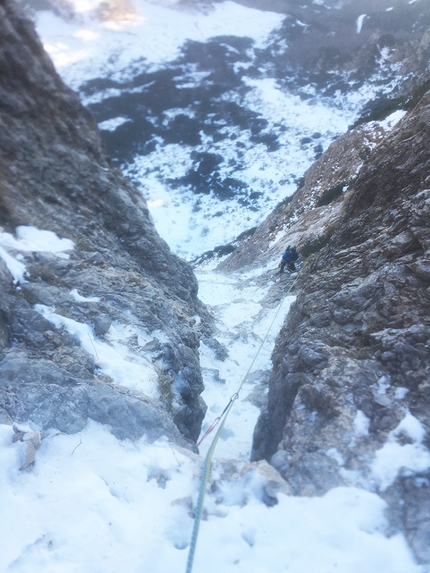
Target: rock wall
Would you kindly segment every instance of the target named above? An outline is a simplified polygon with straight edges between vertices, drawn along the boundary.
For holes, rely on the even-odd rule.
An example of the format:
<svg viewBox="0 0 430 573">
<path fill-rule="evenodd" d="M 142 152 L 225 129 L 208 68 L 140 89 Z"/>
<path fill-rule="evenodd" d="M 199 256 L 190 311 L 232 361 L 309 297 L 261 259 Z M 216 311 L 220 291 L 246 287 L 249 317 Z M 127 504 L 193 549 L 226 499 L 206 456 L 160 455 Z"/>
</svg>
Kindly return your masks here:
<svg viewBox="0 0 430 573">
<path fill-rule="evenodd" d="M 53 426 L 65 432 L 79 431 L 89 417 L 110 425 L 117 436 L 136 438 L 144 434 L 153 438 L 164 434 L 183 442 L 177 427 L 188 440 L 196 440 L 206 406 L 199 395 L 203 388 L 198 359 L 199 330 L 195 327 L 203 316 L 204 336 L 210 336 L 210 320 L 197 298 L 197 283 L 190 266 L 172 254 L 153 226 L 146 204 L 139 192 L 112 167 L 103 152 L 97 128 L 89 112 L 82 107 L 77 96 L 63 84 L 29 22 L 12 1 L 4 0 L 0 4 L 0 221 L 2 231 L 14 234 L 17 226 L 33 226 L 72 240 L 75 246 L 67 260 L 46 252 L 26 252 L 23 261 L 27 270 L 26 283 L 16 286 L 2 259 L 0 266 L 0 420 L 7 423 L 30 420 L 44 428 Z M 114 379 L 101 375 L 96 355 L 85 351 L 69 332 L 55 326 L 34 309 L 36 304 L 51 306 L 58 315 L 92 326 L 94 336 L 104 340 L 112 323 L 147 332 L 149 343 L 145 344 L 130 335 L 129 347 L 149 361 L 158 372 L 158 397 L 151 400 L 141 394 L 117 386 Z M 69 295 L 74 289 L 83 297 L 96 296 L 99 302 L 78 301 Z M 12 256 L 19 254 L 9 249 Z"/>
<path fill-rule="evenodd" d="M 238 246 L 231 255 L 218 265 L 218 269 L 229 272 L 239 269 L 266 266 L 275 257 L 280 257 L 288 243 L 297 245 L 302 253 L 309 252 L 326 242 L 334 231 L 352 193 L 353 183 L 366 158 L 374 147 L 379 144 L 387 131 L 379 124 L 372 123 L 360 126 L 343 134 L 332 143 L 324 154 L 314 162 L 305 174 L 297 192 L 279 204 L 251 236 L 243 240 L 238 239 Z"/>
<path fill-rule="evenodd" d="M 389 504 L 392 530 L 403 529 L 419 562 L 430 562 L 430 473 L 426 462 L 430 441 L 430 176 L 430 91 L 420 101 L 370 152 L 349 190 L 349 196 L 326 244 L 308 259 L 299 275 L 296 300 L 279 335 L 273 354 L 273 370 L 269 383 L 268 407 L 259 420 L 254 437 L 253 459 L 267 458 L 288 482 L 294 493 L 302 495 L 321 495 L 334 486 L 355 484 L 377 491 Z M 375 468 L 388 443 L 400 460 L 398 471 L 383 479 Z M 400 469 L 403 454 L 409 447 L 422 454 L 422 463 L 404 463 Z"/>
</svg>

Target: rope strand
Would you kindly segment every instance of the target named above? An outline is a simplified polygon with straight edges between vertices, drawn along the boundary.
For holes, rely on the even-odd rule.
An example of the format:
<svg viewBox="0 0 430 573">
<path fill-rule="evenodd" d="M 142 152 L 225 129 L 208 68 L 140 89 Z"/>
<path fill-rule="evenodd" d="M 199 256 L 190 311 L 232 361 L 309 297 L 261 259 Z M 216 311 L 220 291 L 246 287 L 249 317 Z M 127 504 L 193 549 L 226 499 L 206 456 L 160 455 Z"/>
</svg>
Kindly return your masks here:
<svg viewBox="0 0 430 573">
<path fill-rule="evenodd" d="M 296 277 L 282 298 L 272 321 L 260 346 L 240 384 L 237 390 L 231 397 L 227 405 L 220 416 L 218 416 L 200 440 L 198 446 L 203 440 L 216 426 L 221 419 L 221 423 L 216 433 L 205 457 L 203 466 L 199 492 L 194 517 L 194 523 L 190 543 L 190 545 L 185 573 L 192 573 L 193 563 L 197 544 L 197 540 L 201 521 L 207 484 L 209 479 L 213 454 L 226 421 L 235 401 L 239 398 L 239 393 L 257 358 L 266 341 L 270 331 L 275 321 L 286 298 L 291 291 L 298 277 Z"/>
</svg>

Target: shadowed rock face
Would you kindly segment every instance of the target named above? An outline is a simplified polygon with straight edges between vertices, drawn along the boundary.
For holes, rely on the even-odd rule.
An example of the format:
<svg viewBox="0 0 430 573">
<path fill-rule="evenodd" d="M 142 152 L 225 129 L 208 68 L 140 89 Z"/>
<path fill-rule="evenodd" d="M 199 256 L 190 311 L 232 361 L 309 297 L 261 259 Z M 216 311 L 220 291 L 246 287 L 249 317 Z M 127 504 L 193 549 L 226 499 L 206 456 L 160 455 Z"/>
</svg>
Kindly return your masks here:
<svg viewBox="0 0 430 573">
<path fill-rule="evenodd" d="M 183 442 L 172 420 L 187 439 L 196 439 L 206 407 L 199 396 L 203 388 L 197 354 L 200 334 L 195 328 L 197 314 L 206 318 L 203 323 L 209 333 L 208 317 L 197 298 L 197 283 L 190 266 L 172 254 L 155 230 L 145 202 L 139 192 L 111 166 L 103 153 L 98 131 L 89 112 L 82 107 L 76 95 L 62 83 L 29 22 L 21 14 L 13 2 L 3 1 L 0 5 L 0 222 L 4 231 L 14 233 L 17 225 L 30 225 L 53 232 L 76 243 L 67 261 L 48 253 L 26 253 L 27 282 L 17 290 L 4 264 L 0 260 L 0 414 L 3 422 L 32 420 L 44 428 L 53 425 L 65 431 L 78 431 L 89 417 L 110 425 L 117 436 L 137 438 L 146 432 L 152 438 L 165 434 Z M 129 348 L 152 363 L 158 374 L 158 400 L 149 400 L 140 394 L 122 390 L 98 370 L 97 357 L 82 349 L 75 338 L 47 321 L 34 308 L 35 303 L 54 307 L 57 314 L 93 326 L 94 335 L 103 340 L 112 322 L 144 331 L 152 341 L 148 346 L 129 339 Z M 85 297 L 97 295 L 99 302 L 79 302 L 69 295 L 74 288 Z M 77 404 L 75 408 L 60 407 L 69 401 Z"/>
<path fill-rule="evenodd" d="M 395 479 L 382 483 L 371 469 L 375 454 L 389 439 L 399 446 L 417 442 L 427 452 L 430 444 L 430 226 L 430 91 L 419 103 L 372 151 L 360 169 L 329 242 L 308 260 L 299 276 L 297 299 L 278 338 L 274 352 L 267 411 L 260 418 L 254 437 L 253 459 L 266 458 L 278 469 L 296 494 L 311 495 L 322 494 L 332 487 L 351 483 L 368 484 L 389 502 L 393 528 L 403 528 L 418 561 L 429 562 L 430 514 L 429 469 L 400 471 Z M 418 441 L 398 425 L 411 414 L 423 435 Z"/>
</svg>

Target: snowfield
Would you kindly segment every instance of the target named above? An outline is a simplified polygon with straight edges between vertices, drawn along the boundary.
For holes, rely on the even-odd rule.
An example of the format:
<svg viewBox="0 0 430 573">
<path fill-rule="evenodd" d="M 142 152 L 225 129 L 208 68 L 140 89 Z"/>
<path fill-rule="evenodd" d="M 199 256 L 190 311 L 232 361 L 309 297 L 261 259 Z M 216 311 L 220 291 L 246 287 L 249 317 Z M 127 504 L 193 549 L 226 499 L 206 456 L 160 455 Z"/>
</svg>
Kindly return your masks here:
<svg viewBox="0 0 430 573">
<path fill-rule="evenodd" d="M 141 0 L 115 5 L 109 10 L 97 0 L 68 0 L 75 17 L 64 19 L 45 9 L 36 13 L 37 30 L 60 75 L 96 116 L 101 131 L 108 135 L 115 148 L 130 148 L 124 157 L 116 157 L 123 171 L 140 189 L 147 201 L 158 231 L 175 253 L 189 261 L 214 247 L 230 242 L 244 231 L 261 223 L 277 204 L 295 191 L 302 176 L 318 155 L 356 120 L 364 104 L 378 94 L 390 91 L 394 85 L 386 84 L 384 69 L 359 88 L 344 78 L 344 90 L 333 88 L 331 95 L 322 95 L 312 82 L 292 92 L 273 68 L 270 58 L 281 57 L 289 47 L 282 33 L 284 15 L 251 8 L 229 1 L 206 5 Z M 198 156 L 209 156 L 218 163 L 212 183 L 205 177 Z M 224 50 L 223 80 L 215 63 Z M 196 175 L 205 181 L 205 189 L 192 187 Z M 351 20 L 351 34 L 356 33 L 356 22 Z"/>
</svg>

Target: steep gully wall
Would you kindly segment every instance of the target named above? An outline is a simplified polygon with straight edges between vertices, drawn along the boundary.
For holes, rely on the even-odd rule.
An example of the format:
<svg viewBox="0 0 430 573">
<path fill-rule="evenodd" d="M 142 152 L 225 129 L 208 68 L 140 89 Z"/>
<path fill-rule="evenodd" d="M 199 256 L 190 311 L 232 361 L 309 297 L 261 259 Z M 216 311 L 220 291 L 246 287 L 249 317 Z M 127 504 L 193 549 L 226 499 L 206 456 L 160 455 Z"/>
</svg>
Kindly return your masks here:
<svg viewBox="0 0 430 573">
<path fill-rule="evenodd" d="M 409 413 L 418 420 L 424 433 L 420 447 L 429 448 L 430 438 L 430 91 L 415 106 L 385 138 L 380 132 L 375 146 L 364 160 L 355 180 L 350 180 L 348 191 L 331 205 L 316 209 L 322 214 L 324 242 L 313 239 L 316 252 L 306 260 L 298 278 L 297 299 L 288 316 L 275 345 L 267 409 L 260 417 L 254 436 L 253 459 L 267 458 L 277 468 L 297 495 L 319 495 L 336 486 L 353 483 L 374 489 L 389 502 L 392 530 L 403 529 L 419 561 L 430 562 L 430 471 L 401 471 L 388 488 L 374 480 L 371 469 L 372 460 L 390 436 L 399 446 L 415 442 L 407 431 L 394 431 Z M 283 243 L 293 237 L 304 245 L 307 238 L 304 221 L 313 214 L 302 214 L 302 221 L 285 230 L 286 220 L 279 214 L 270 216 L 271 226 L 264 224 L 260 239 L 264 245 L 271 233 L 284 229 Z M 241 259 L 246 266 L 258 240 L 258 230 L 252 240 L 223 265 L 239 268 Z M 331 149 L 321 158 L 328 173 L 333 166 L 331 184 L 339 183 L 338 155 Z M 334 148 L 356 140 L 358 134 L 351 132 L 333 144 Z M 304 194 L 309 193 L 312 172 L 305 177 Z M 295 213 L 289 204 L 278 209 L 288 216 Z M 367 426 L 357 431 L 357 411 Z M 352 167 L 356 158 L 353 152 L 350 158 Z M 293 208 L 299 205 L 297 196 Z"/>
<path fill-rule="evenodd" d="M 27 253 L 24 261 L 28 272 L 27 282 L 16 288 L 4 263 L 0 258 L 0 421 L 8 423 L 30 419 L 44 428 L 55 427 L 66 432 L 79 431 L 89 417 L 110 425 L 117 436 L 136 438 L 144 434 L 152 438 L 165 434 L 182 443 L 197 438 L 206 407 L 199 395 L 203 388 L 198 359 L 199 337 L 204 336 L 211 343 L 211 320 L 197 298 L 197 283 L 190 266 L 172 254 L 153 226 L 145 202 L 135 188 L 111 167 L 102 150 L 98 132 L 91 116 L 81 105 L 76 95 L 62 83 L 29 22 L 20 13 L 15 2 L 0 2 L 0 223 L 2 230 L 13 233 L 18 225 L 32 225 L 75 241 L 68 261 L 47 253 Z M 54 326 L 33 309 L 37 303 L 55 307 L 56 313 L 82 323 L 93 324 L 95 335 L 102 339 L 113 320 L 148 332 L 162 332 L 141 349 L 137 339 L 128 342 L 151 359 L 158 373 L 159 399 L 153 400 L 115 385 L 112 379 L 99 374 L 94 356 L 83 350 L 72 336 Z M 80 303 L 70 297 L 72 288 L 84 296 L 97 294 L 99 303 Z M 203 317 L 204 333 L 198 330 L 199 317 Z"/>
</svg>

